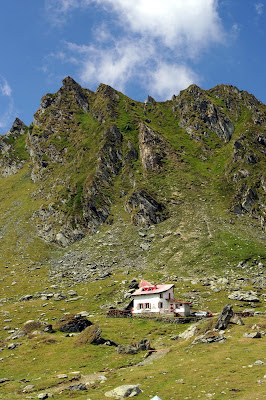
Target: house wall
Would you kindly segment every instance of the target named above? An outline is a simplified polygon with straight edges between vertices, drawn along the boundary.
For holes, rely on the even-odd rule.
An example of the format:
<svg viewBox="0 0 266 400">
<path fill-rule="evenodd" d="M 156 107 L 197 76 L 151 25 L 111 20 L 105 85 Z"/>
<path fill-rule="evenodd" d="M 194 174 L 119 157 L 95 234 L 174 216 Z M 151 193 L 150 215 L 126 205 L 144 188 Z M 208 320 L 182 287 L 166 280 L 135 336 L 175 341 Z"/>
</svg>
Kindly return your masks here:
<svg viewBox="0 0 266 400">
<path fill-rule="evenodd" d="M 190 306 L 189 304 L 185 304 L 183 303 L 181 304 L 177 307 L 174 309 L 174 312 L 181 315 L 182 316 L 189 316 L 190 314 Z"/>
<path fill-rule="evenodd" d="M 135 314 L 145 312 L 170 312 L 169 305 L 169 298 L 173 298 L 174 294 L 173 292 L 173 288 L 172 288 L 167 291 L 162 293 L 148 293 L 144 295 L 139 295 L 134 297 L 133 309 L 133 313 Z M 159 308 L 159 303 L 162 303 L 162 308 Z M 149 304 L 148 308 L 145 304 Z"/>
</svg>

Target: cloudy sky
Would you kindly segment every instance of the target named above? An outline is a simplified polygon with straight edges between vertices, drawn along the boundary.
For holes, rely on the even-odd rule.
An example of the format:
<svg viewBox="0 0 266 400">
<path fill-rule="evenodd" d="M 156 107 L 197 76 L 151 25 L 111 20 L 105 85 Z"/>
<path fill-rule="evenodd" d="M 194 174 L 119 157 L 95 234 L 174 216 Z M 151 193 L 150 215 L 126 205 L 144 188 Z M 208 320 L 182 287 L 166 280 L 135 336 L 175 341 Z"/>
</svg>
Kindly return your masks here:
<svg viewBox="0 0 266 400">
<path fill-rule="evenodd" d="M 7 132 L 16 116 L 20 118 L 29 126 L 44 94 L 59 90 L 63 77 L 70 75 L 83 86 L 95 90 L 100 82 L 108 84 L 137 100 L 144 101 L 149 93 L 157 100 L 166 100 L 194 82 L 206 90 L 220 83 L 228 83 L 250 92 L 265 103 L 266 99 L 265 49 L 266 37 L 266 0 L 11 0 L 1 2 L 0 25 L 0 133 Z"/>
</svg>

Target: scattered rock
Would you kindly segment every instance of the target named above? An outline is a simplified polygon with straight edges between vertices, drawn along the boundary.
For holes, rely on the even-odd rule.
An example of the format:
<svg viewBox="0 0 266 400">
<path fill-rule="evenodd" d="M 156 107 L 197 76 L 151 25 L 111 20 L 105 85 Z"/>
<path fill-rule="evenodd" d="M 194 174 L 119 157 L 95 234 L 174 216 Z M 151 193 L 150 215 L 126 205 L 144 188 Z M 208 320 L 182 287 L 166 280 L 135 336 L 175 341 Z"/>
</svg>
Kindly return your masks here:
<svg viewBox="0 0 266 400">
<path fill-rule="evenodd" d="M 229 299 L 240 301 L 255 302 L 259 302 L 259 298 L 256 292 L 252 291 L 245 291 L 247 292 L 241 291 L 235 291 L 228 296 Z"/>
<path fill-rule="evenodd" d="M 223 343 L 226 339 L 222 333 L 215 331 L 209 331 L 205 333 L 205 334 L 197 336 L 193 342 L 192 344 L 194 345 L 200 343 L 208 343 L 219 342 Z"/>
</svg>

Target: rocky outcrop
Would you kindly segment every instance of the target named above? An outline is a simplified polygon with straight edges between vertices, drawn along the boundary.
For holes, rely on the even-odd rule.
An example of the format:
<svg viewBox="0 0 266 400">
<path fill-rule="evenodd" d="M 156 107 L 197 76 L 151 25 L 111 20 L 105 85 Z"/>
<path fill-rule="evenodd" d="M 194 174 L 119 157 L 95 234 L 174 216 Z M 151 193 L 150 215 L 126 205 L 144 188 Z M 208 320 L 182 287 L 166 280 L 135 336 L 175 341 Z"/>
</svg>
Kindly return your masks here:
<svg viewBox="0 0 266 400">
<path fill-rule="evenodd" d="M 21 150 L 21 144 L 18 144 L 18 139 L 25 135 L 28 129 L 26 125 L 18 118 L 16 118 L 11 128 L 4 136 L 0 137 L 0 172 L 2 176 L 6 178 L 18 172 L 24 165 L 27 158 L 26 150 Z"/>
<path fill-rule="evenodd" d="M 167 218 L 167 215 L 165 207 L 163 204 L 157 202 L 151 195 L 147 193 L 145 189 L 141 189 L 135 191 L 128 199 L 125 205 L 126 211 L 131 214 L 131 219 L 135 225 L 141 225 L 148 226 L 152 224 L 157 224 L 161 222 Z"/>
<path fill-rule="evenodd" d="M 216 324 L 215 325 L 215 329 L 220 330 L 225 330 L 227 327 L 230 321 L 233 316 L 233 308 L 231 304 L 227 304 L 223 309 L 218 318 L 218 320 Z"/>
<path fill-rule="evenodd" d="M 163 164 L 163 160 L 166 155 L 165 151 L 166 145 L 164 139 L 156 132 L 144 123 L 140 123 L 139 130 L 139 142 L 140 156 L 144 173 L 146 174 L 150 172 L 159 172 Z"/>
<path fill-rule="evenodd" d="M 116 90 L 109 86 L 104 84 L 100 84 L 95 93 L 95 100 L 92 109 L 92 115 L 102 124 L 106 122 L 110 117 L 113 121 L 118 115 L 117 110 L 117 104 L 120 98 L 119 94 Z"/>
<path fill-rule="evenodd" d="M 233 122 L 228 118 L 222 109 L 211 100 L 202 89 L 195 85 L 191 85 L 188 89 L 184 90 L 180 95 L 173 98 L 173 112 L 177 112 L 180 116 L 180 121 L 179 125 L 185 129 L 191 137 L 198 140 L 205 137 L 209 137 L 208 130 L 216 133 L 220 138 L 226 142 L 230 140 L 235 130 Z"/>
</svg>

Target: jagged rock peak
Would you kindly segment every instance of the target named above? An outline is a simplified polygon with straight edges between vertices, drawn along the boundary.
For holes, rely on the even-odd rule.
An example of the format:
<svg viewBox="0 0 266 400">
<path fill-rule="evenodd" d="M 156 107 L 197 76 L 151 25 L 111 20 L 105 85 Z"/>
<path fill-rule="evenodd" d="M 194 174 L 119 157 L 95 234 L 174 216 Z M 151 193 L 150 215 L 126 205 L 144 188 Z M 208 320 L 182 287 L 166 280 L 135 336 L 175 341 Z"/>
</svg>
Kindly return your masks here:
<svg viewBox="0 0 266 400">
<path fill-rule="evenodd" d="M 115 100 L 119 100 L 119 95 L 117 91 L 110 86 L 106 85 L 107 84 L 100 83 L 96 91 L 96 93 L 102 95 L 103 97 L 107 97 L 115 101 Z"/>
<path fill-rule="evenodd" d="M 148 96 L 147 98 L 144 102 L 144 104 L 147 105 L 156 103 L 155 99 L 149 95 Z"/>
<path fill-rule="evenodd" d="M 81 87 L 74 79 L 69 76 L 68 76 L 62 80 L 63 86 L 64 87 L 68 89 L 72 89 L 74 88 Z"/>
<path fill-rule="evenodd" d="M 6 134 L 7 136 L 10 135 L 16 135 L 16 136 L 24 134 L 27 128 L 27 126 L 17 117 L 13 123 L 12 127 L 11 128 Z"/>
</svg>

